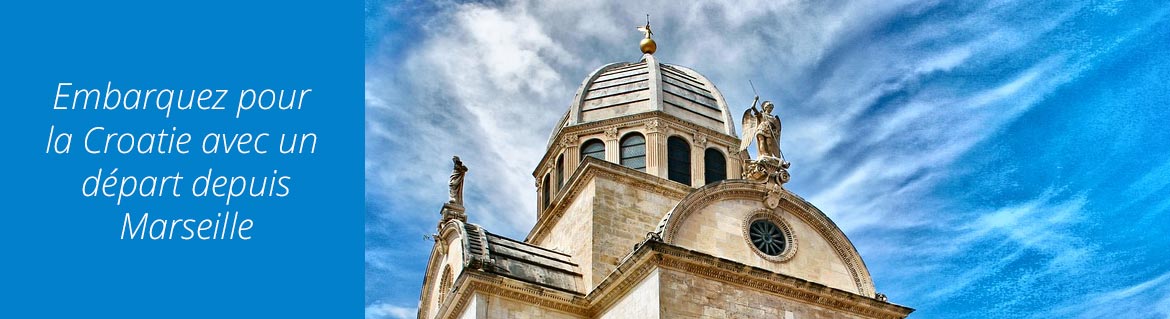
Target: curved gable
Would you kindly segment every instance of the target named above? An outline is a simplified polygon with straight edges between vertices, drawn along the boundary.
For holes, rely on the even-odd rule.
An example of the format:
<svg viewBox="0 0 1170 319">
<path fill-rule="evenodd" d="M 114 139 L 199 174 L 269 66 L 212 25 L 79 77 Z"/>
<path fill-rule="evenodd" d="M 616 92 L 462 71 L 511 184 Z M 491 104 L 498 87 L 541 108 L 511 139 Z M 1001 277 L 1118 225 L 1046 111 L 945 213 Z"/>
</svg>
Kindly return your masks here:
<svg viewBox="0 0 1170 319">
<path fill-rule="evenodd" d="M 874 296 L 875 292 L 869 273 L 856 249 L 842 231 L 821 211 L 793 193 L 783 189 L 780 204 L 775 208 L 768 208 L 763 200 L 768 192 L 764 184 L 743 180 L 727 180 L 697 189 L 682 199 L 666 216 L 657 230 L 664 242 L 748 265 L 799 278 L 868 297 Z M 769 220 L 782 229 L 788 240 L 785 252 L 774 256 L 764 253 L 751 244 L 748 227 L 755 220 Z"/>
<path fill-rule="evenodd" d="M 466 232 L 464 223 L 458 220 L 451 220 L 441 226 L 435 239 L 435 243 L 430 256 L 424 279 L 422 294 L 420 300 L 418 318 L 431 318 L 436 314 L 450 294 L 451 286 L 443 287 L 447 280 L 453 280 L 461 274 L 464 267 Z M 443 276 L 448 277 L 445 281 Z"/>
</svg>

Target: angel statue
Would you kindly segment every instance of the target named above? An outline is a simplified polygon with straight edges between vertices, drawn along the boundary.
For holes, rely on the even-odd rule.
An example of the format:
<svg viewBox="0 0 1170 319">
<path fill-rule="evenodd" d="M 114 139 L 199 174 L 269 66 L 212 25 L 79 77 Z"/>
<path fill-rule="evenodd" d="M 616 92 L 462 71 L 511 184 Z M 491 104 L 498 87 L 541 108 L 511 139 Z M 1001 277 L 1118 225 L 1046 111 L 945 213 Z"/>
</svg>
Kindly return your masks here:
<svg viewBox="0 0 1170 319">
<path fill-rule="evenodd" d="M 742 152 L 747 150 L 753 139 L 756 141 L 757 147 L 758 158 L 771 157 L 776 158 L 785 163 L 783 154 L 780 149 L 781 125 L 780 117 L 770 114 L 775 105 L 770 101 L 765 101 L 761 106 L 762 112 L 755 107 L 760 98 L 756 96 L 751 107 L 745 111 L 742 118 L 743 136 L 739 150 Z"/>
<path fill-rule="evenodd" d="M 771 114 L 774 104 L 770 101 L 764 101 L 761 106 L 762 110 L 755 108 L 760 98 L 756 96 L 751 107 L 743 115 L 742 120 L 743 134 L 739 148 L 739 152 L 745 152 L 753 140 L 757 143 L 757 159 L 749 159 L 744 161 L 743 177 L 747 179 L 770 183 L 775 187 L 774 191 L 769 193 L 767 202 L 772 208 L 778 200 L 779 186 L 789 181 L 789 174 L 787 170 L 791 164 L 786 161 L 780 148 L 781 122 L 779 117 Z"/>
</svg>

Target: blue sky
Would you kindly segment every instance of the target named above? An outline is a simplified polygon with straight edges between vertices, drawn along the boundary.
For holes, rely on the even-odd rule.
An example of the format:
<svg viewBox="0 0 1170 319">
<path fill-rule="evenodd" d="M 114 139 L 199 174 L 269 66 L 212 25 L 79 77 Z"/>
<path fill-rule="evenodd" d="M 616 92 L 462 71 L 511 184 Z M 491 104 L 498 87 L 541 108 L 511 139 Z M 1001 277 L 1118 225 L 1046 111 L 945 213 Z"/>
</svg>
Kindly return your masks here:
<svg viewBox="0 0 1170 319">
<path fill-rule="evenodd" d="M 824 210 L 847 233 L 865 260 L 878 288 L 894 302 L 918 309 L 910 318 L 1170 318 L 1170 112 L 1170 6 L 1154 1 L 882 1 L 647 2 L 634 4 L 627 1 L 367 2 L 366 83 L 366 300 L 367 318 L 413 318 L 430 244 L 423 236 L 434 232 L 450 169 L 449 155 L 459 154 L 470 169 L 466 192 L 469 218 L 494 232 L 521 240 L 535 221 L 534 168 L 552 128 L 586 74 L 605 63 L 639 60 L 637 26 L 651 13 L 660 62 L 689 66 L 714 81 L 737 114 L 750 105 L 752 80 L 763 99 L 773 99 L 784 122 L 783 150 L 793 165 L 790 189 Z"/>
</svg>

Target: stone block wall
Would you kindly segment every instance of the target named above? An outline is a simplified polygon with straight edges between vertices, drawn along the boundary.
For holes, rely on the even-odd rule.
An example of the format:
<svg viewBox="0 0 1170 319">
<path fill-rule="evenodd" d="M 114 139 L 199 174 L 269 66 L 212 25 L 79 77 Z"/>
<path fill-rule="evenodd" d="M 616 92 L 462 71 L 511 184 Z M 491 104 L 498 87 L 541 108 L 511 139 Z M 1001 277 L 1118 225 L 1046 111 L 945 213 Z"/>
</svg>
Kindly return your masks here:
<svg viewBox="0 0 1170 319">
<path fill-rule="evenodd" d="M 660 281 L 658 271 L 654 270 L 624 296 L 613 305 L 600 313 L 597 317 L 599 319 L 616 319 L 635 318 L 644 319 L 667 318 L 665 317 L 660 317 L 661 313 L 660 302 Z"/>
<path fill-rule="evenodd" d="M 635 245 L 645 239 L 648 233 L 654 231 L 665 214 L 681 199 L 681 195 L 666 195 L 632 184 L 600 177 L 595 180 L 595 195 L 593 209 L 593 225 L 592 234 L 594 239 L 592 253 L 592 269 L 593 285 L 588 285 L 591 289 L 613 271 L 624 257 L 632 252 Z"/>
<path fill-rule="evenodd" d="M 534 244 L 548 249 L 565 253 L 570 255 L 573 262 L 577 264 L 582 275 L 583 287 L 592 287 L 592 283 L 596 280 L 589 269 L 593 254 L 593 240 L 592 236 L 594 227 L 593 222 L 596 182 L 588 182 L 575 198 L 570 199 L 571 203 L 559 220 L 553 225 L 548 235 Z"/>
<path fill-rule="evenodd" d="M 855 315 L 804 303 L 729 283 L 718 281 L 667 269 L 659 269 L 661 289 L 661 308 L 662 318 L 774 318 L 797 319 L 845 318 L 865 318 Z"/>
<path fill-rule="evenodd" d="M 571 201 L 570 205 L 544 238 L 534 244 L 542 247 L 564 252 L 572 256 L 572 260 L 579 265 L 582 273 L 583 286 L 591 290 L 615 269 L 621 259 L 633 251 L 634 245 L 644 240 L 647 234 L 655 229 L 663 217 L 681 198 L 682 194 L 666 195 L 636 184 L 616 180 L 600 175 L 583 185 L 582 190 Z"/>
</svg>

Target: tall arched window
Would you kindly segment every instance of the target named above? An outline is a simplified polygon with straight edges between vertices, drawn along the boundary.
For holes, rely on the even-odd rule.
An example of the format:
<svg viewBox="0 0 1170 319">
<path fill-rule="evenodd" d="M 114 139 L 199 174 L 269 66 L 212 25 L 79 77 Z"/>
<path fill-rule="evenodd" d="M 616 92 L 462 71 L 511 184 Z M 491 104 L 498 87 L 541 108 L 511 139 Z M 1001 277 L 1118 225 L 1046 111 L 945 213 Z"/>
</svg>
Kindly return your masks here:
<svg viewBox="0 0 1170 319">
<path fill-rule="evenodd" d="M 708 184 L 727 179 L 726 164 L 726 159 L 720 151 L 712 148 L 709 148 L 705 150 L 704 158 L 705 168 L 705 182 Z"/>
<path fill-rule="evenodd" d="M 667 141 L 667 161 L 668 179 L 687 185 L 691 185 L 691 159 L 690 146 L 683 138 L 676 136 L 670 136 Z"/>
<path fill-rule="evenodd" d="M 557 175 L 557 190 L 561 189 L 565 181 L 566 177 L 566 173 L 564 170 L 563 159 L 564 161 L 564 153 L 558 157 L 555 166 L 555 172 Z"/>
<path fill-rule="evenodd" d="M 581 156 L 580 158 L 583 163 L 586 157 L 591 157 L 596 158 L 601 160 L 605 160 L 605 147 L 604 143 L 600 140 L 596 139 L 591 139 L 593 140 L 586 141 L 581 148 Z"/>
<path fill-rule="evenodd" d="M 624 136 L 620 142 L 620 164 L 624 166 L 646 172 L 646 152 L 645 139 L 640 133 L 631 133 Z"/>
<path fill-rule="evenodd" d="M 543 208 L 547 208 L 550 203 L 550 174 L 545 174 L 542 185 L 542 204 Z"/>
</svg>

